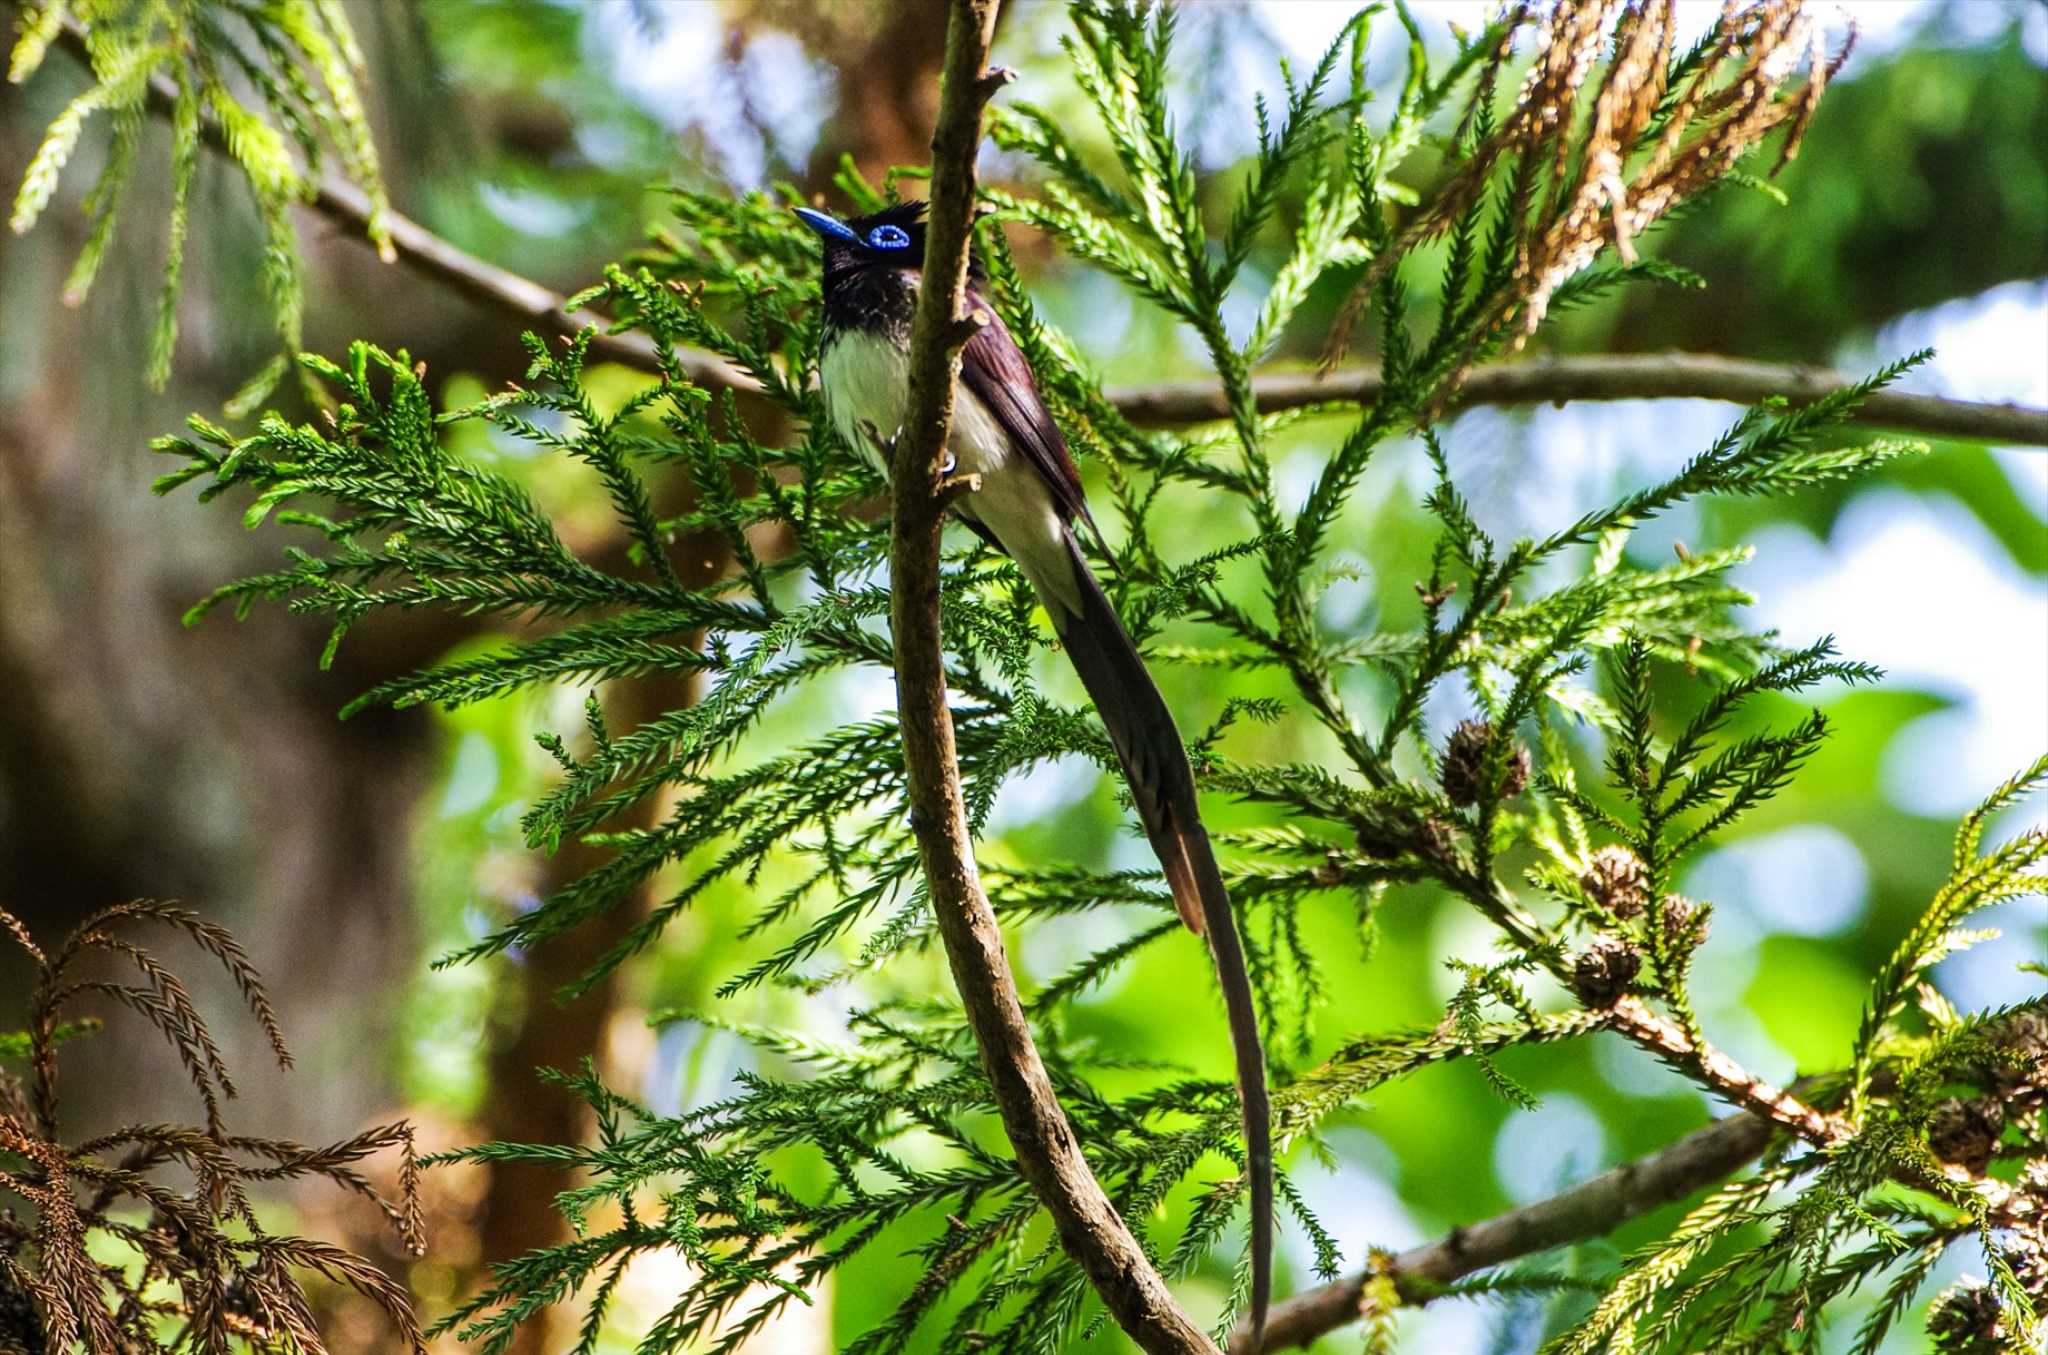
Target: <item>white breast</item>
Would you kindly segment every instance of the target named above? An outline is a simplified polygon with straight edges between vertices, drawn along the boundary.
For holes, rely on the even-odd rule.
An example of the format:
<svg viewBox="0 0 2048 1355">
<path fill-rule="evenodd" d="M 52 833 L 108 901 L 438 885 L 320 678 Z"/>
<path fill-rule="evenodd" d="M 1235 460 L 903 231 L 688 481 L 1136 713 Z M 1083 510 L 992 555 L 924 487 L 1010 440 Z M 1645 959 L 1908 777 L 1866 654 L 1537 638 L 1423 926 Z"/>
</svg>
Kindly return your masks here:
<svg viewBox="0 0 2048 1355">
<path fill-rule="evenodd" d="M 886 474 L 888 468 L 862 424 L 871 424 L 878 436 L 885 440 L 895 434 L 902 422 L 907 394 L 908 354 L 883 337 L 859 332 L 837 334 L 821 354 L 820 378 L 834 430 L 849 447 Z"/>
<path fill-rule="evenodd" d="M 1079 601 L 1065 545 L 1066 530 L 1049 490 L 1027 458 L 1014 455 L 1001 426 L 973 393 L 956 385 L 955 415 L 948 448 L 956 460 L 956 473 L 982 475 L 982 489 L 956 506 L 985 525 L 1020 566 L 1045 603 L 1078 612 Z M 837 335 L 821 355 L 820 377 L 834 429 L 851 448 L 885 473 L 889 470 L 863 425 L 870 425 L 885 442 L 900 430 L 907 401 L 908 354 L 881 335 L 849 332 Z"/>
</svg>

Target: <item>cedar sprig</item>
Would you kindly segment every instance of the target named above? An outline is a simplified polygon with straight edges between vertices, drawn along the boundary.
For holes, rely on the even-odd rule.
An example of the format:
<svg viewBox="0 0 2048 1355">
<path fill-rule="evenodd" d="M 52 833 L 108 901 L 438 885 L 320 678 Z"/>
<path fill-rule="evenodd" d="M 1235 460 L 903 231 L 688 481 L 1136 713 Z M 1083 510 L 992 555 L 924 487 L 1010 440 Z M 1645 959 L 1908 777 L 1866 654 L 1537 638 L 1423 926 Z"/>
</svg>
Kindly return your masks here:
<svg viewBox="0 0 2048 1355">
<path fill-rule="evenodd" d="M 201 141 L 210 140 L 223 150 L 249 183 L 264 238 L 260 268 L 283 353 L 264 367 L 235 398 L 236 407 L 253 408 L 266 397 L 300 346 L 303 287 L 290 207 L 311 198 L 325 165 L 331 161 L 365 195 L 367 236 L 387 262 L 396 257 L 390 231 L 390 207 L 360 88 L 366 61 L 339 0 L 267 0 L 262 5 L 213 0 L 171 5 L 104 4 L 86 0 L 27 0 L 9 60 L 7 80 L 22 83 L 42 68 L 52 46 L 71 44 L 87 59 L 91 83 L 52 120 L 15 193 L 8 224 L 17 235 L 31 230 L 50 202 L 90 120 L 103 114 L 111 124 L 110 146 L 85 202 L 87 237 L 64 288 L 67 303 L 83 302 L 98 275 L 136 165 L 151 102 L 166 104 L 172 131 L 169 243 L 149 351 L 148 382 L 159 389 L 168 377 L 178 335 L 177 314 Z"/>
</svg>

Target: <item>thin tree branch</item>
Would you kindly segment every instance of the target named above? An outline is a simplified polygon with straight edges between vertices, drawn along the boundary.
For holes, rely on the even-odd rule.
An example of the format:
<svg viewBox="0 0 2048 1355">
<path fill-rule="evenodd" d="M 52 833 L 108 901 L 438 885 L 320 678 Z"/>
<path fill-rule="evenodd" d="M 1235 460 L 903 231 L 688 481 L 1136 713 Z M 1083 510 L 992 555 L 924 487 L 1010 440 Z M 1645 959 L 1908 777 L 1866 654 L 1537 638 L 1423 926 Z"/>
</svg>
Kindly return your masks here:
<svg viewBox="0 0 2048 1355">
<path fill-rule="evenodd" d="M 1702 1037 L 1696 1044 L 1680 1023 L 1659 1012 L 1638 996 L 1624 995 L 1602 1014 L 1605 1024 L 1731 1104 L 1780 1125 L 1820 1149 L 1832 1148 L 1854 1138 L 1858 1126 L 1841 1116 L 1814 1107 L 1801 1097 L 1798 1086 L 1785 1090 L 1752 1073 Z M 1472 903 L 1526 953 L 1540 953 L 1544 943 L 1535 924 L 1505 887 L 1466 868 L 1438 874 L 1438 879 Z M 1926 1176 L 1903 1172 L 1898 1178 L 1907 1184 L 1948 1197 L 1960 1192 L 1976 1195 L 1989 1217 L 2006 1217 L 2016 1196 L 2011 1186 L 1951 1164 L 1943 1164 Z M 1561 964 L 1551 963 L 1551 973 L 1569 986 L 1570 976 Z"/>
<path fill-rule="evenodd" d="M 1832 1147 L 1854 1136 L 1855 1128 L 1839 1117 L 1820 1110 L 1801 1099 L 1796 1090 L 1782 1089 L 1748 1071 L 1711 1043 L 1702 1041 L 1696 1048 L 1679 1023 L 1657 1012 L 1640 998 L 1625 995 L 1608 1013 L 1608 1026 L 1701 1083 L 1728 1103 L 1773 1121 L 1818 1147 Z"/>
<path fill-rule="evenodd" d="M 892 630 L 911 817 L 938 929 L 1020 1170 L 1048 1211 L 1068 1253 L 1080 1264 L 1119 1327 L 1151 1355 L 1216 1355 L 1217 1348 L 1180 1308 L 1094 1176 L 1055 1095 L 1019 998 L 996 917 L 977 877 L 960 780 L 941 649 L 938 552 L 946 486 L 940 464 L 951 423 L 960 347 L 973 329 L 963 310 L 983 105 L 1004 78 L 985 69 L 998 9 L 997 0 L 952 0 L 933 157 L 923 283 L 912 332 L 907 417 L 892 452 Z"/>
<path fill-rule="evenodd" d="M 1759 1108 L 1718 1120 L 1653 1153 L 1621 1165 L 1548 1198 L 1451 1231 L 1435 1241 L 1380 1259 L 1357 1273 L 1288 1298 L 1273 1309 L 1263 1342 L 1255 1348 L 1242 1327 L 1233 1336 L 1229 1355 L 1256 1355 L 1310 1344 L 1319 1337 L 1367 1316 L 1374 1299 L 1367 1290 L 1378 1280 L 1390 1281 L 1399 1306 L 1421 1306 L 1440 1296 L 1443 1288 L 1478 1272 L 1516 1259 L 1606 1235 L 1644 1213 L 1684 1199 L 1729 1177 L 1760 1156 L 1781 1132 L 1798 1129 L 1784 1117 Z M 2002 1218 L 2006 1192 L 2002 1183 L 1947 1169 L 1942 1174 L 1950 1185 L 1974 1190 L 1985 1199 L 1992 1219 Z M 1785 1104 L 1803 1107 L 1810 1092 L 1835 1079 L 1831 1076 L 1803 1077 L 1774 1097 Z M 1835 1117 L 1808 1110 L 1827 1124 L 1841 1124 Z M 1929 1180 L 1907 1182 L 1931 1190 Z M 1887 1086 L 1893 1085 L 1889 1073 L 1879 1075 Z"/>
<path fill-rule="evenodd" d="M 1475 367 L 1449 407 L 1665 398 L 1700 398 L 1750 405 L 1777 394 L 1803 404 L 1845 387 L 1849 379 L 1827 369 L 1697 354 L 1669 353 L 1547 357 Z M 1871 394 L 1851 417 L 1856 423 L 1940 437 L 2029 446 L 2048 446 L 2048 409 L 2011 404 L 1967 401 L 1884 390 Z M 1222 389 L 1208 380 L 1110 388 L 1105 394 L 1132 422 L 1163 427 L 1230 418 Z M 1352 367 L 1319 377 L 1313 373 L 1276 373 L 1254 379 L 1257 409 L 1269 413 L 1326 403 L 1361 404 L 1375 400 L 1382 386 L 1378 369 Z"/>
<path fill-rule="evenodd" d="M 1780 1126 L 1755 1114 L 1737 1114 L 1708 1125 L 1647 1156 L 1621 1165 L 1549 1198 L 1452 1231 L 1442 1238 L 1391 1257 L 1358 1273 L 1293 1296 L 1273 1308 L 1263 1343 L 1254 1348 L 1243 1330 L 1232 1340 L 1231 1355 L 1249 1355 L 1303 1346 L 1366 1315 L 1369 1285 L 1380 1279 L 1390 1280 L 1402 1305 L 1426 1304 L 1442 1286 L 1503 1262 L 1604 1235 L 1639 1215 L 1686 1197 L 1733 1174 L 1762 1153 Z"/>
<path fill-rule="evenodd" d="M 1609 1015 L 1609 1026 L 1731 1103 L 1772 1120 L 1819 1148 L 1835 1147 L 1855 1137 L 1859 1127 L 1842 1116 L 1819 1110 L 1802 1099 L 1797 1088 L 1781 1089 L 1751 1073 L 1704 1039 L 1696 1047 L 1678 1023 L 1654 1010 L 1640 998 L 1628 996 L 1617 1002 Z M 1926 1173 L 1899 1172 L 1899 1181 L 1948 1198 L 1964 1192 L 1976 1196 L 1990 1218 L 2002 1217 L 2013 1207 L 2015 1193 L 2008 1184 L 1952 1164 L 1931 1164 Z"/>
<path fill-rule="evenodd" d="M 572 336 L 593 325 L 598 328 L 591 345 L 592 354 L 642 371 L 660 373 L 654 343 L 642 332 L 609 333 L 610 318 L 590 308 L 568 309 L 566 297 L 537 282 L 474 256 L 394 210 L 386 213 L 385 222 L 398 262 L 420 275 L 543 332 Z M 320 177 L 308 208 L 348 226 L 367 244 L 368 198 L 355 184 L 331 175 Z M 673 350 L 682 371 L 693 384 L 713 390 L 730 387 L 744 393 L 757 392 L 759 384 L 722 358 L 706 350 L 678 346 Z M 152 86 L 152 101 L 161 92 Z"/>
<path fill-rule="evenodd" d="M 1656 1011 L 1639 997 L 1623 996 L 1602 1014 L 1606 1025 L 1692 1078 L 1733 1105 L 1779 1123 L 1819 1147 L 1830 1147 L 1852 1136 L 1855 1129 L 1844 1121 L 1808 1105 L 1794 1092 L 1783 1090 L 1749 1072 L 1713 1045 L 1703 1041 L 1697 1048 L 1679 1023 Z M 1459 863 L 1437 872 L 1438 880 L 1472 904 L 1526 954 L 1543 954 L 1547 947 L 1539 926 L 1500 881 L 1474 871 L 1469 864 Z M 1563 962 L 1552 962 L 1551 971 L 1560 982 L 1569 985 L 1571 975 Z"/>
<path fill-rule="evenodd" d="M 1858 1127 L 1841 1116 L 1818 1109 L 1803 1099 L 1796 1088 L 1782 1089 L 1752 1073 L 1704 1038 L 1696 1044 L 1680 1023 L 1659 1012 L 1641 998 L 1626 994 L 1602 1013 L 1605 1024 L 1731 1104 L 1779 1124 L 1820 1149 L 1835 1147 L 1854 1137 Z M 1525 953 L 1541 953 L 1545 943 L 1535 923 L 1503 885 L 1464 866 L 1437 873 L 1437 879 L 1472 903 Z M 1925 1177 L 1902 1173 L 1901 1181 L 1946 1196 L 1961 1191 L 1977 1196 L 1989 1216 L 2002 1217 L 2013 1207 L 2014 1191 L 2001 1181 L 1979 1176 L 1951 1164 L 1942 1164 L 1941 1170 Z M 1569 987 L 1570 975 L 1561 963 L 1550 963 L 1551 972 Z"/>
</svg>

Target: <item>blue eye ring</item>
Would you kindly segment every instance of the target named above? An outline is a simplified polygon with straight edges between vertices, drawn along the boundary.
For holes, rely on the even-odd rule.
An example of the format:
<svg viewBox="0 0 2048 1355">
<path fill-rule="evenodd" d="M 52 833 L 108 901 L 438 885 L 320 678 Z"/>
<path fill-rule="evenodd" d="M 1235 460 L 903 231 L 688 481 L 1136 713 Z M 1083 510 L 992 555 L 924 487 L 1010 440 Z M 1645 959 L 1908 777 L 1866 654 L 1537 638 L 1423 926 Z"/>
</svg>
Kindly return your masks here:
<svg viewBox="0 0 2048 1355">
<path fill-rule="evenodd" d="M 908 248 L 911 242 L 909 234 L 900 227 L 892 224 L 884 224 L 874 228 L 867 236 L 867 243 L 875 249 L 890 250 Z"/>
</svg>

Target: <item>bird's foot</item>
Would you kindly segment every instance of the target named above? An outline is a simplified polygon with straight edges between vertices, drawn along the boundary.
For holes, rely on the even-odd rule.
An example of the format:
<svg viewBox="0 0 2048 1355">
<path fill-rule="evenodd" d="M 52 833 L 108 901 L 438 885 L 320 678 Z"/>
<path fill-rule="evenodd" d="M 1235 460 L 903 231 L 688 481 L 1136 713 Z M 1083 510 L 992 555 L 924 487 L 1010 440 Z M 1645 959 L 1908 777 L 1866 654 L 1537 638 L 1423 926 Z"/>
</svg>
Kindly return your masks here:
<svg viewBox="0 0 2048 1355">
<path fill-rule="evenodd" d="M 949 473 L 942 476 L 938 489 L 938 496 L 942 505 L 949 505 L 956 499 L 980 491 L 984 479 L 979 472 L 955 476 Z M 953 461 L 949 457 L 947 468 L 949 472 Z"/>
</svg>

